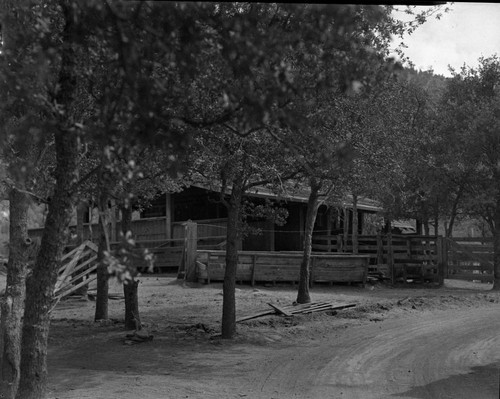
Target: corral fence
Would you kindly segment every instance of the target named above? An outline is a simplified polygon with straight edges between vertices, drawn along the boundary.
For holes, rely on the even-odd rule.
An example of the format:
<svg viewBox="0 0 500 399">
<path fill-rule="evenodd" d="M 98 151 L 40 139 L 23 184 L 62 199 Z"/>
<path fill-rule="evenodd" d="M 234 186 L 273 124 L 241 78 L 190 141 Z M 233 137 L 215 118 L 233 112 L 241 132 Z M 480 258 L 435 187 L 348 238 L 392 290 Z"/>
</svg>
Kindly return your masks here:
<svg viewBox="0 0 500 399">
<path fill-rule="evenodd" d="M 172 238 L 165 238 L 165 225 L 164 220 L 155 218 L 133 221 L 133 229 L 136 246 L 135 252 L 140 255 L 146 248 L 154 257 L 154 271 L 159 273 L 176 272 L 181 268 L 187 257 L 187 253 L 194 248 L 206 250 L 221 250 L 226 248 L 226 219 L 204 220 L 195 222 L 175 222 L 172 226 Z M 84 239 L 96 243 L 99 236 L 98 225 L 84 226 Z M 135 265 L 142 271 L 146 271 L 148 264 L 138 256 Z M 30 237 L 41 239 L 43 228 L 29 230 Z M 64 252 L 68 253 L 78 246 L 78 244 L 69 244 Z M 121 242 L 110 242 L 111 250 L 120 247 Z M 196 240 L 196 246 L 192 241 Z"/>
<path fill-rule="evenodd" d="M 370 259 L 369 271 L 382 273 L 393 281 L 404 280 L 422 280 L 442 282 L 444 278 L 483 282 L 493 282 L 493 238 L 479 238 L 459 237 L 449 238 L 437 236 L 402 235 L 388 234 L 384 235 L 380 234 L 371 236 L 363 235 L 358 236 L 358 253 L 368 255 Z M 352 237 L 350 235 L 346 241 L 343 235 L 322 236 L 316 234 L 313 238 L 313 250 L 316 251 L 353 253 Z"/>
<path fill-rule="evenodd" d="M 377 235 L 358 235 L 358 254 L 367 255 L 370 261 L 369 269 L 370 273 L 377 273 L 394 282 L 415 280 L 441 282 L 444 277 L 443 256 L 443 245 L 442 238 L 438 236 L 422 236 L 412 235 L 381 234 Z M 353 253 L 353 248 L 352 236 L 348 236 L 347 240 L 341 235 L 314 235 L 313 240 L 313 251 L 319 251 L 343 253 Z"/>
<path fill-rule="evenodd" d="M 445 238 L 443 241 L 444 249 L 443 254 L 447 257 L 444 261 L 446 278 L 453 279 L 493 283 L 494 278 L 493 259 L 493 238 Z"/>
<path fill-rule="evenodd" d="M 403 281 L 429 281 L 442 283 L 444 278 L 488 282 L 493 282 L 493 238 L 448 238 L 437 236 L 379 234 L 379 235 L 358 235 L 358 254 L 366 259 L 368 274 L 376 273 L 394 282 Z M 221 276 L 226 238 L 226 219 L 191 222 L 174 223 L 171 239 L 153 238 L 160 229 L 160 221 L 150 221 L 142 223 L 137 232 L 134 225 L 134 232 L 136 236 L 137 252 L 147 248 L 155 256 L 155 272 L 178 272 L 178 277 L 195 280 L 200 271 L 197 267 L 197 260 L 206 260 L 206 270 L 201 272 L 209 280 L 219 280 Z M 275 266 L 268 268 L 269 273 L 262 281 L 281 281 L 281 274 L 288 276 L 286 281 L 293 281 L 296 266 L 292 266 L 287 270 L 287 265 L 296 265 L 300 257 L 299 252 L 278 252 L 246 253 L 241 250 L 241 272 L 245 277 L 241 279 L 252 282 L 259 281 L 259 276 L 266 272 L 266 268 L 258 263 L 270 265 L 273 261 Z M 335 235 L 317 235 L 313 236 L 313 255 L 321 257 L 326 255 L 353 255 L 353 236 Z M 355 281 L 354 276 L 359 271 L 343 270 L 344 261 L 334 257 L 330 263 L 338 268 L 334 277 L 328 281 L 342 281 L 341 273 L 345 272 L 349 281 Z M 41 237 L 42 229 L 34 229 L 30 231 L 30 237 Z M 145 271 L 146 263 L 139 261 L 137 265 L 141 271 Z M 71 251 L 76 245 L 66 247 L 66 252 Z M 350 260 L 354 266 L 357 261 L 351 256 Z M 112 247 L 117 247 L 120 243 L 112 243 Z M 314 262 L 311 267 L 314 271 Z"/>
</svg>

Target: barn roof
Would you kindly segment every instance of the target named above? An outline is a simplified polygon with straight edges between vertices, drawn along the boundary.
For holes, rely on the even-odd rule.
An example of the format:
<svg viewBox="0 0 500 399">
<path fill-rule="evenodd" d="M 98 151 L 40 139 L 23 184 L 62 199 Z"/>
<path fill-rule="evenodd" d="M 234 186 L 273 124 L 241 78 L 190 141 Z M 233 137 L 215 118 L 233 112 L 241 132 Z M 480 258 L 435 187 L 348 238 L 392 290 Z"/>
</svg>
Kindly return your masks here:
<svg viewBox="0 0 500 399">
<path fill-rule="evenodd" d="M 290 202 L 307 203 L 310 191 L 308 187 L 301 186 L 287 187 L 283 187 L 278 194 L 269 188 L 264 186 L 257 186 L 249 190 L 248 190 L 246 194 L 253 197 L 280 200 Z M 380 212 L 383 210 L 379 203 L 375 200 L 364 197 L 358 197 L 357 209 L 372 212 Z M 220 186 L 217 187 L 211 184 L 200 183 L 198 182 L 191 185 L 193 186 L 213 191 L 220 191 Z M 342 207 L 352 208 L 352 195 L 347 195 L 344 199 L 340 200 L 336 205 Z"/>
</svg>

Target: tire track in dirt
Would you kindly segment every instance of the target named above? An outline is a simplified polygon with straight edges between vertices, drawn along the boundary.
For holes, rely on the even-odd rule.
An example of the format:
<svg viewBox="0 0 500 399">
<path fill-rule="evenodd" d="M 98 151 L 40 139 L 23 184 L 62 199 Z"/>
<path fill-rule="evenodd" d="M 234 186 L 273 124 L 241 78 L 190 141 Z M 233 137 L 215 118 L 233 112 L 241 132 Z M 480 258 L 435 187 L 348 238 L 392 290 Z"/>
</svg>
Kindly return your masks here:
<svg viewBox="0 0 500 399">
<path fill-rule="evenodd" d="M 251 377 L 253 384 L 260 380 L 258 390 L 252 388 L 247 397 L 255 398 L 369 398 L 470 398 L 483 399 L 498 398 L 498 366 L 500 362 L 500 310 L 498 306 L 462 310 L 429 312 L 379 323 L 350 328 L 335 335 L 318 345 L 283 349 Z"/>
</svg>

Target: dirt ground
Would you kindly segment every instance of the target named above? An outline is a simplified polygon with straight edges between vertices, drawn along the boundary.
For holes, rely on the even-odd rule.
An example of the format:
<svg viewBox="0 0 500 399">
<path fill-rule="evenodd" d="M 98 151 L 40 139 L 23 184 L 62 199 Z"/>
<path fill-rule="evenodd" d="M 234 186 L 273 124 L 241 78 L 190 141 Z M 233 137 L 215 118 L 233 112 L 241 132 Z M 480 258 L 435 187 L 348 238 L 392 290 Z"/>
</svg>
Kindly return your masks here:
<svg viewBox="0 0 500 399">
<path fill-rule="evenodd" d="M 500 363 L 500 346 L 498 317 L 500 295 L 489 291 L 492 285 L 445 280 L 445 287 L 414 285 L 394 287 L 378 283 L 364 287 L 343 285 L 315 285 L 311 291 L 313 301 L 357 304 L 355 308 L 288 317 L 270 315 L 239 323 L 237 337 L 230 341 L 220 339 L 220 321 L 222 310 L 222 284 L 185 284 L 170 276 L 140 277 L 139 289 L 141 318 L 146 332 L 153 340 L 139 343 L 130 342 L 123 327 L 124 305 L 121 286 L 113 281 L 111 285 L 109 307 L 110 321 L 93 323 L 94 301 L 73 297 L 60 302 L 53 312 L 49 346 L 49 399 L 101 399 L 220 398 L 297 398 L 474 397 L 479 398 L 498 397 L 497 367 Z M 236 292 L 238 317 L 270 309 L 268 303 L 290 305 L 295 300 L 297 287 L 288 284 L 273 286 L 239 285 Z M 476 382 L 471 383 L 476 396 L 436 396 L 436 389 L 457 385 L 451 377 L 468 372 L 471 366 L 483 367 L 482 378 L 489 378 L 484 395 L 477 396 Z M 472 360 L 454 352 L 456 348 L 466 344 Z M 412 374 L 406 371 L 408 359 L 421 366 Z M 485 335 L 479 340 L 477 330 L 482 322 Z M 418 348 L 434 339 L 427 352 Z M 449 348 L 442 343 L 445 335 L 452 337 L 448 341 Z M 446 346 L 446 357 L 436 354 Z M 463 329 L 461 325 L 470 325 L 473 330 Z M 465 395 L 468 391 L 462 387 L 459 391 Z M 396 396 L 402 392 L 417 394 Z M 483 322 L 491 319 L 498 325 Z M 438 380 L 451 383 L 436 384 Z"/>
<path fill-rule="evenodd" d="M 374 372 L 363 361 L 352 371 L 353 362 L 361 356 L 354 352 L 366 345 L 363 357 L 380 364 L 394 346 L 381 353 L 379 344 L 380 359 L 373 359 L 371 345 L 384 336 L 383 331 L 392 335 L 382 342 L 408 340 L 407 326 L 424 325 L 413 333 L 414 342 L 426 342 L 426 336 L 444 319 L 450 335 L 459 330 L 453 323 L 469 323 L 460 317 L 491 318 L 491 311 L 498 315 L 500 295 L 488 291 L 492 285 L 447 280 L 444 287 L 410 285 L 397 288 L 379 284 L 364 287 L 343 285 L 315 285 L 311 292 L 313 301 L 326 301 L 357 304 L 356 308 L 295 316 L 291 318 L 273 315 L 239 323 L 237 338 L 229 342 L 219 338 L 222 307 L 222 287 L 219 282 L 208 285 L 179 283 L 173 276 L 140 277 L 139 293 L 141 317 L 147 334 L 153 335 L 153 340 L 131 345 L 123 328 L 124 307 L 120 284 L 112 283 L 110 305 L 110 321 L 101 323 L 93 323 L 94 301 L 70 298 L 60 303 L 53 312 L 49 352 L 50 398 L 67 399 L 100 398 L 104 399 L 217 398 L 321 398 L 350 397 L 354 398 L 391 397 L 402 389 L 397 383 L 390 392 L 385 388 L 369 393 L 362 390 Z M 259 286 L 239 285 L 236 292 L 238 317 L 270 309 L 268 302 L 289 306 L 296 298 L 296 288 L 291 285 Z M 483 348 L 481 363 L 494 364 L 500 360 L 500 354 Z M 436 375 L 424 381 L 420 375 L 416 381 L 406 381 L 405 389 L 414 389 L 435 381 Z M 480 341 L 486 346 L 499 345 L 490 338 Z M 332 364 L 347 364 L 342 370 L 332 370 Z M 485 398 L 498 387 L 490 383 Z M 335 375 L 346 380 L 325 383 Z M 406 353 L 390 355 L 407 361 Z M 440 368 L 450 371 L 454 366 L 450 364 Z M 439 397 L 426 395 L 401 397 Z M 341 346 L 334 350 L 332 341 Z M 386 364 L 388 368 L 394 370 L 394 364 Z M 386 380 L 381 386 L 390 386 Z M 341 373 L 352 370 L 347 376 Z M 442 338 L 440 330 L 435 333 Z"/>
</svg>

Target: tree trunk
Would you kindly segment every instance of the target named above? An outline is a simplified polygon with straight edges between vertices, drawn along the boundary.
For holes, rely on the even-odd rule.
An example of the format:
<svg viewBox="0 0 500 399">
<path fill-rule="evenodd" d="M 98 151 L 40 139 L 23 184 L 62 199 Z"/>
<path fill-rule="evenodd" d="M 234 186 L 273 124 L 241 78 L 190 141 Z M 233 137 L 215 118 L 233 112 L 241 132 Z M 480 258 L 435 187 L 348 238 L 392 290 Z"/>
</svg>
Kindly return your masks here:
<svg viewBox="0 0 500 399">
<path fill-rule="evenodd" d="M 452 237 L 453 232 L 454 222 L 456 218 L 458 209 L 458 205 L 463 194 L 464 190 L 464 186 L 462 184 L 459 189 L 455 198 L 453 202 L 452 208 L 450 214 L 450 220 L 448 226 L 445 233 L 446 237 Z"/>
<path fill-rule="evenodd" d="M 9 238 L 10 244 L 9 259 L 7 267 L 7 280 L 6 289 L 1 304 L 0 341 L 0 397 L 8 399 L 15 398 L 19 382 L 20 372 L 21 346 L 22 319 L 24 311 L 26 275 L 28 271 L 29 247 L 33 244 L 28 235 L 28 212 L 30 201 L 29 195 L 12 188 L 9 193 L 10 234 Z"/>
<path fill-rule="evenodd" d="M 49 312 L 52 306 L 54 288 L 56 283 L 58 266 L 68 237 L 68 228 L 74 203 L 73 191 L 68 189 L 77 179 L 77 166 L 78 150 L 77 137 L 69 132 L 60 130 L 55 136 L 57 161 L 56 172 L 56 188 L 49 206 L 49 210 L 40 248 L 32 275 L 27 279 L 26 307 L 23 328 L 22 353 L 21 360 L 21 376 L 17 399 L 33 399 L 44 398 L 47 381 L 47 345 L 50 321 Z"/>
<path fill-rule="evenodd" d="M 133 279 L 124 283 L 125 311 L 125 329 L 128 330 L 137 329 L 135 330 L 140 330 L 141 324 L 139 312 L 138 295 L 138 287 L 139 281 Z"/>
<path fill-rule="evenodd" d="M 109 274 L 107 264 L 105 261 L 105 251 L 110 251 L 108 232 L 109 220 L 108 216 L 109 212 L 108 207 L 108 196 L 106 190 L 101 186 L 98 193 L 99 225 L 98 261 L 97 272 L 97 291 L 96 296 L 95 321 L 104 320 L 108 320 Z"/>
<path fill-rule="evenodd" d="M 420 219 L 416 219 L 416 234 L 418 235 L 422 235 L 422 223 Z"/>
<path fill-rule="evenodd" d="M 132 273 L 132 279 L 123 285 L 125 304 L 125 329 L 129 330 L 132 329 L 140 329 L 141 325 L 139 310 L 138 291 L 138 286 L 139 282 L 134 279 L 135 273 Z M 121 230 L 124 238 L 127 236 L 127 232 L 131 231 L 132 210 L 130 206 L 120 206 L 121 216 Z"/>
<path fill-rule="evenodd" d="M 353 254 L 358 254 L 358 211 L 357 206 L 358 202 L 358 198 L 356 194 L 352 194 L 353 200 L 353 206 L 352 213 L 353 211 L 352 226 L 352 236 Z"/>
<path fill-rule="evenodd" d="M 76 192 L 71 188 L 78 178 L 78 139 L 69 116 L 76 91 L 75 66 L 76 58 L 72 44 L 77 34 L 74 17 L 75 9 L 66 3 L 62 3 L 62 10 L 65 24 L 62 32 L 61 59 L 58 81 L 59 85 L 55 100 L 65 111 L 60 113 L 54 133 L 56 160 L 55 177 L 56 181 L 41 242 L 32 275 L 27 279 L 25 312 L 22 332 L 21 371 L 19 387 L 16 399 L 41 399 L 45 397 L 47 385 L 47 348 L 50 320 L 49 312 L 52 307 L 54 290 L 58 268 L 68 236 L 68 227 L 75 202 Z"/>
<path fill-rule="evenodd" d="M 430 231 L 429 222 L 426 218 L 423 223 L 424 229 L 424 233 L 427 237 L 428 236 L 430 235 Z"/>
<path fill-rule="evenodd" d="M 307 303 L 311 302 L 309 290 L 310 261 L 312 249 L 312 236 L 318 208 L 319 206 L 319 194 L 320 184 L 314 180 L 311 180 L 311 191 L 309 196 L 306 216 L 305 227 L 304 247 L 303 256 L 300 268 L 299 282 L 297 298 L 297 303 Z"/>
<path fill-rule="evenodd" d="M 439 232 L 439 204 L 437 200 L 436 199 L 434 210 L 434 235 L 437 236 L 438 236 Z"/>
<path fill-rule="evenodd" d="M 238 249 L 240 237 L 241 207 L 243 192 L 242 183 L 235 182 L 233 185 L 231 196 L 228 202 L 227 239 L 226 252 L 226 265 L 223 286 L 223 307 L 221 333 L 223 339 L 232 339 L 236 332 L 236 309 L 235 296 L 236 276 L 238 256 Z"/>
</svg>

